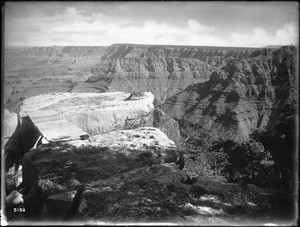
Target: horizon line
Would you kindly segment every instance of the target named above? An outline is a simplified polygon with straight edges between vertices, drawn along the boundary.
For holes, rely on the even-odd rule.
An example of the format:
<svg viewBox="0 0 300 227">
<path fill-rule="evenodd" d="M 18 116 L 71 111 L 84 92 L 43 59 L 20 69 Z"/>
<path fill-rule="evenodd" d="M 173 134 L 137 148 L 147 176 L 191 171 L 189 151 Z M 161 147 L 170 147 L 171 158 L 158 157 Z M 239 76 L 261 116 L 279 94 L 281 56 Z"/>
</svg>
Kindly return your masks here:
<svg viewBox="0 0 300 227">
<path fill-rule="evenodd" d="M 287 44 L 269 45 L 257 47 L 249 46 L 224 46 L 198 45 L 200 46 L 194 45 L 189 45 L 165 44 L 147 44 L 127 43 L 114 43 L 110 45 L 36 45 L 38 46 L 30 45 L 4 45 L 4 48 L 31 48 L 50 47 L 108 47 L 114 45 L 125 45 L 144 46 L 159 46 L 176 47 L 176 46 L 180 47 L 184 47 L 197 48 L 201 47 L 216 48 L 249 48 L 253 49 L 268 48 L 278 48 L 284 46 L 297 46 L 293 44 Z"/>
</svg>

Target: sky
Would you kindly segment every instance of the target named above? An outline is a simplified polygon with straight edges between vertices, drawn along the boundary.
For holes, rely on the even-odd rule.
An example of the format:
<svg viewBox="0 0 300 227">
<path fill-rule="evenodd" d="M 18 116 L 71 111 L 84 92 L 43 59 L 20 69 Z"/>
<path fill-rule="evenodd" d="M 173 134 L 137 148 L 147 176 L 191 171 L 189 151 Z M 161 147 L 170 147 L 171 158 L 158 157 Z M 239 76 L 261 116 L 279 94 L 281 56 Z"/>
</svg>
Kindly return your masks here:
<svg viewBox="0 0 300 227">
<path fill-rule="evenodd" d="M 263 47 L 269 45 L 298 45 L 299 34 L 299 5 L 297 1 L 287 1 L 281 2 L 273 1 L 241 2 L 187 1 L 169 2 L 159 1 L 141 2 L 133 1 L 119 2 L 115 1 L 101 2 L 70 1 L 62 2 L 57 1 L 23 2 L 11 2 L 7 1 L 4 5 L 4 46 L 107 46 L 117 43 L 176 45 L 209 46 L 256 47 Z"/>
</svg>

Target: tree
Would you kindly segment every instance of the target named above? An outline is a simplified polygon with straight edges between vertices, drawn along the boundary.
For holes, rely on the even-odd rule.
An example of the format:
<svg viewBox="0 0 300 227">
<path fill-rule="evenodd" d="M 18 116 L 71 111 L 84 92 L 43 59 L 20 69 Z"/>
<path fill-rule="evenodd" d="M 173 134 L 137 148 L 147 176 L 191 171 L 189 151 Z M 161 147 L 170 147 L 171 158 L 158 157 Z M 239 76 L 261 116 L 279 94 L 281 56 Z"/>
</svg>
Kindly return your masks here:
<svg viewBox="0 0 300 227">
<path fill-rule="evenodd" d="M 294 175 L 295 169 L 296 152 L 295 148 L 296 136 L 295 118 L 296 118 L 295 104 L 289 103 L 284 106 L 280 117 L 278 123 L 274 126 L 273 130 L 263 134 L 260 138 L 266 149 L 270 151 L 271 155 L 273 156 L 275 177 L 274 178 L 274 186 L 279 187 L 286 191 L 293 193 L 295 189 L 294 180 L 295 182 Z"/>
<path fill-rule="evenodd" d="M 242 143 L 240 144 L 230 140 L 222 141 L 214 145 L 213 148 L 217 151 L 222 152 L 227 154 L 227 163 L 224 169 L 223 173 L 227 178 L 229 182 L 239 182 L 246 181 L 247 183 L 254 182 L 260 170 L 272 165 L 273 161 L 272 163 L 270 152 L 265 151 L 264 146 L 259 142 L 251 140 L 248 142 Z"/>
<path fill-rule="evenodd" d="M 261 168 L 269 167 L 273 165 L 275 163 L 272 161 L 272 157 L 269 151 L 265 151 L 265 149 L 262 143 L 261 142 L 253 141 L 249 141 L 248 143 L 244 144 L 246 151 L 248 168 L 248 172 L 250 175 L 249 177 L 253 183 L 260 169 Z"/>
</svg>

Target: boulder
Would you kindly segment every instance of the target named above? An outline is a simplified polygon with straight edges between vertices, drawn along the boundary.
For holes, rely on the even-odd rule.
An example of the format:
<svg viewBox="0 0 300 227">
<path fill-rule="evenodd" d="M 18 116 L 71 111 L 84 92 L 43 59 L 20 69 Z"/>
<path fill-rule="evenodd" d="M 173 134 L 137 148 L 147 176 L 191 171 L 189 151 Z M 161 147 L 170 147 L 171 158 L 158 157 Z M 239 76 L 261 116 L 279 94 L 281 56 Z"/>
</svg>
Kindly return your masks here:
<svg viewBox="0 0 300 227">
<path fill-rule="evenodd" d="M 130 94 L 121 92 L 109 92 L 107 93 L 54 93 L 37 96 L 25 99 L 20 114 L 30 116 L 33 112 L 36 115 L 43 111 L 50 110 L 54 111 L 65 119 L 74 124 L 82 130 L 90 135 L 104 134 L 119 129 L 130 129 L 143 126 L 152 126 L 152 120 L 153 100 L 154 98 L 152 94 L 148 92 L 143 93 L 143 95 L 137 98 L 128 100 Z"/>
</svg>

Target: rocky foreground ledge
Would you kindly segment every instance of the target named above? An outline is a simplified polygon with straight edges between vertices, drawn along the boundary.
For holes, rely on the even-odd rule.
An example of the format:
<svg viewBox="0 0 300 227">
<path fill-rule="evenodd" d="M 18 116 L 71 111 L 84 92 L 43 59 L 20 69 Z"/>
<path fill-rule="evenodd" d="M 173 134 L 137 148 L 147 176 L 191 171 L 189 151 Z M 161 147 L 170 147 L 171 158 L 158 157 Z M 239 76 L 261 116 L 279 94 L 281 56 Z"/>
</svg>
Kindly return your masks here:
<svg viewBox="0 0 300 227">
<path fill-rule="evenodd" d="M 24 104 L 21 108 L 20 114 L 24 116 L 27 115 L 35 117 L 36 116 L 41 116 L 45 119 L 54 111 L 90 135 L 94 135 L 106 133 L 118 129 L 128 129 L 140 126 L 152 126 L 151 112 L 154 108 L 153 104 L 154 96 L 149 92 L 133 94 L 121 92 L 109 92 L 107 93 L 56 93 L 40 95 L 24 100 Z M 47 125 L 49 131 L 50 130 L 51 124 Z"/>
<path fill-rule="evenodd" d="M 22 161 L 22 182 L 19 186 L 23 194 L 26 220 L 46 222 L 79 222 L 85 224 L 148 222 L 218 224 L 243 223 L 243 215 L 266 213 L 269 203 L 269 195 L 263 190 L 253 185 L 228 184 L 211 179 L 205 179 L 198 177 L 190 178 L 184 168 L 184 154 L 170 138 L 178 139 L 179 129 L 175 121 L 160 110 L 153 108 L 153 95 L 148 93 L 131 94 L 118 92 L 113 93 L 96 94 L 56 93 L 33 97 L 24 101 L 20 113 L 22 121 L 20 126 L 11 136 L 6 145 L 6 157 L 14 157 L 15 147 L 20 147 L 20 140 L 25 154 Z"/>
</svg>

